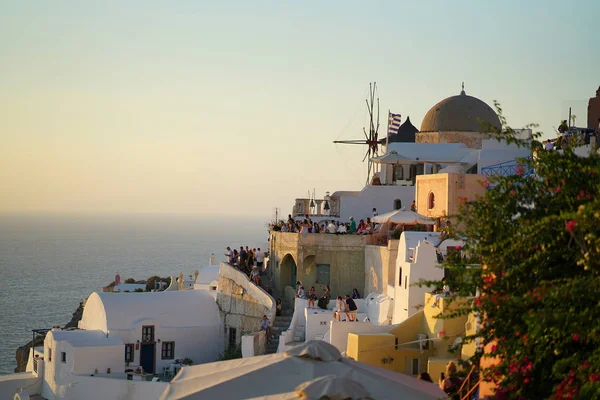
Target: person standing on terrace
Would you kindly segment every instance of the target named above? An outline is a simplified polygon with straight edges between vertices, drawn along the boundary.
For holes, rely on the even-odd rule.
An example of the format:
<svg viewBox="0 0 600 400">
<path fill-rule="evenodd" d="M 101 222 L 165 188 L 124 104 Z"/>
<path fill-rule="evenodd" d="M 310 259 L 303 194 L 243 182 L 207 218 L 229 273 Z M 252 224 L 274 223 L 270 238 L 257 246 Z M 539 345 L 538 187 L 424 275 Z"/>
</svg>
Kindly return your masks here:
<svg viewBox="0 0 600 400">
<path fill-rule="evenodd" d="M 256 264 L 260 271 L 261 269 L 262 271 L 263 267 L 265 256 L 264 252 L 259 248 L 258 248 L 255 255 L 256 259 Z"/>
<path fill-rule="evenodd" d="M 233 252 L 229 246 L 225 249 L 227 250 L 225 254 L 226 257 L 229 264 L 232 265 L 234 264 L 233 259 Z"/>
</svg>

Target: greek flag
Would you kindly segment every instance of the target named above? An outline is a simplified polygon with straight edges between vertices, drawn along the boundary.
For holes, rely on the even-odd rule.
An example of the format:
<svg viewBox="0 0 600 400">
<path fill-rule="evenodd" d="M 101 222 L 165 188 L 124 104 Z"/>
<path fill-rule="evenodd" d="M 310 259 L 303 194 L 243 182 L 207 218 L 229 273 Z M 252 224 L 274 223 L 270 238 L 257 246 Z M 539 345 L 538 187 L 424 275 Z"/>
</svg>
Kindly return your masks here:
<svg viewBox="0 0 600 400">
<path fill-rule="evenodd" d="M 389 113 L 388 130 L 388 136 L 394 135 L 397 134 L 401 123 L 401 114 L 397 114 Z"/>
</svg>

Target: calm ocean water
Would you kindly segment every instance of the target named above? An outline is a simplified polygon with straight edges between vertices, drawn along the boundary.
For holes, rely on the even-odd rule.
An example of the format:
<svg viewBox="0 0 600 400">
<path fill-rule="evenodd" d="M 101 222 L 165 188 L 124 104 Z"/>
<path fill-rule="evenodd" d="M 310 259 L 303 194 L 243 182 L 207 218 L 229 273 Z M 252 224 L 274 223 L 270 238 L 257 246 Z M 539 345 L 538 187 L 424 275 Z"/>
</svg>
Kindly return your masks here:
<svg viewBox="0 0 600 400">
<path fill-rule="evenodd" d="M 267 248 L 268 235 L 265 225 L 267 218 L 257 219 L 147 216 L 103 217 L 28 216 L 0 216 L 0 273 L 2 278 L 0 298 L 0 374 L 12 373 L 16 365 L 15 350 L 31 339 L 31 328 L 46 328 L 67 323 L 81 300 L 94 291 L 99 291 L 114 279 L 115 272 L 119 271 L 123 280 L 132 277 L 139 281 L 152 275 L 169 276 L 182 273 L 189 276 L 196 268 L 207 265 L 211 253 L 217 254 L 217 260 L 222 261 L 226 245 Z"/>
</svg>

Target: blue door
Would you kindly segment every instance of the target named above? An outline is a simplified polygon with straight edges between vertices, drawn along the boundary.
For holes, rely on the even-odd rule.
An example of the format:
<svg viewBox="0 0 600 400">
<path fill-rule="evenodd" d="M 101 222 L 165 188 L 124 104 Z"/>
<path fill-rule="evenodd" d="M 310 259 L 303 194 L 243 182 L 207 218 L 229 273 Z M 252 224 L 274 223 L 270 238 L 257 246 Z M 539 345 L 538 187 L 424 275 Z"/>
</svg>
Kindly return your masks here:
<svg viewBox="0 0 600 400">
<path fill-rule="evenodd" d="M 146 373 L 154 374 L 154 366 L 155 348 L 155 344 L 154 343 L 150 344 L 142 344 L 141 346 L 140 361 L 140 365 Z"/>
</svg>

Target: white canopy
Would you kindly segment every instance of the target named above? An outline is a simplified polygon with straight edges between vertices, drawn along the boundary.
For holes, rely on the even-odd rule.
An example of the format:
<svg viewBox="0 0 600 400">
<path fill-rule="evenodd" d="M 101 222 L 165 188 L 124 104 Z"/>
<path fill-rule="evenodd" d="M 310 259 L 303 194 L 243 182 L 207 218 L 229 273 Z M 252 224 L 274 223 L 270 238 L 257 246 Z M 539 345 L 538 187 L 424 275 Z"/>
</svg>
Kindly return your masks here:
<svg viewBox="0 0 600 400">
<path fill-rule="evenodd" d="M 339 399 L 366 400 L 370 399 L 370 395 L 361 384 L 351 379 L 338 377 L 334 375 L 330 375 L 318 378 L 300 385 L 295 390 L 299 397 L 309 400 L 319 400 L 323 398 L 334 399 Z"/>
<path fill-rule="evenodd" d="M 389 222 L 398 224 L 413 225 L 419 224 L 426 225 L 434 225 L 435 221 L 432 219 L 424 216 L 412 211 L 400 210 L 396 210 L 373 217 L 373 222 L 378 223 L 385 223 Z"/>
<path fill-rule="evenodd" d="M 418 162 L 407 157 L 403 156 L 392 150 L 381 156 L 371 158 L 371 161 L 378 163 L 385 164 L 414 164 Z"/>
<path fill-rule="evenodd" d="M 402 398 L 408 400 L 444 398 L 444 393 L 435 385 L 428 382 L 420 381 L 412 377 L 343 358 L 337 349 L 331 345 L 321 341 L 308 341 L 300 351 L 292 351 L 299 354 L 282 353 L 203 364 L 183 368 L 171 382 L 161 397 L 161 400 L 198 399 L 245 399 L 254 398 L 289 399 L 291 393 L 301 384 L 327 375 L 331 375 L 356 381 L 375 399 L 389 398 L 390 393 L 402 393 Z M 332 357 L 333 361 L 323 361 Z M 315 354 L 319 359 L 312 358 Z"/>
</svg>

